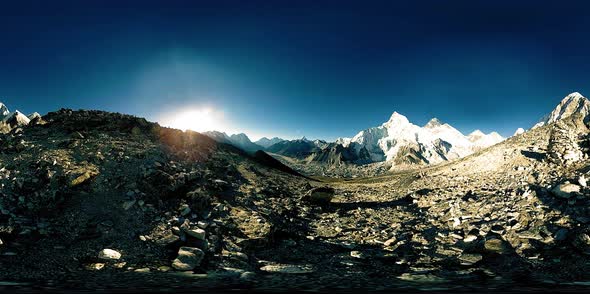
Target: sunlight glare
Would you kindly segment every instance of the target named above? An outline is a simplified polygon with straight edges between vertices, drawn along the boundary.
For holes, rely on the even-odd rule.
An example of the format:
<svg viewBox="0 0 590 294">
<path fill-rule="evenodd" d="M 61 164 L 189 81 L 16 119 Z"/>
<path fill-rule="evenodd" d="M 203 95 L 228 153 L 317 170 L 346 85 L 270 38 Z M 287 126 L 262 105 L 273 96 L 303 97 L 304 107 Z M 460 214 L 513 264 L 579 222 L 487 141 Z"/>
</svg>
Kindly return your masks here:
<svg viewBox="0 0 590 294">
<path fill-rule="evenodd" d="M 173 115 L 173 117 L 169 117 L 166 124 L 167 126 L 185 131 L 190 130 L 201 132 L 222 129 L 221 123 L 217 114 L 209 108 L 204 108 L 202 109 L 197 109 L 182 111 Z"/>
</svg>

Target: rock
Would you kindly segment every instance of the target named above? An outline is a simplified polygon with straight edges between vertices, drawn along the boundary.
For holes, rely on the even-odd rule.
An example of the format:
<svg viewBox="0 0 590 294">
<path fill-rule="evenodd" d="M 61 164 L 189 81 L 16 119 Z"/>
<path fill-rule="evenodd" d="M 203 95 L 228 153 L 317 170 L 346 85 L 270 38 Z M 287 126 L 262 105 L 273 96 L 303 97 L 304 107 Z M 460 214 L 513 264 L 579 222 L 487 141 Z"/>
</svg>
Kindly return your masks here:
<svg viewBox="0 0 590 294">
<path fill-rule="evenodd" d="M 129 210 L 136 202 L 136 200 L 131 200 L 129 201 L 125 201 L 122 206 L 124 210 Z"/>
<path fill-rule="evenodd" d="M 260 270 L 271 273 L 292 274 L 305 274 L 312 273 L 313 269 L 309 266 L 305 265 L 296 265 L 280 264 L 278 265 L 268 265 L 261 268 L 260 269 Z"/>
<path fill-rule="evenodd" d="M 481 254 L 464 254 L 466 253 L 462 254 L 458 257 L 462 265 L 472 265 L 482 260 L 482 258 L 483 258 Z"/>
<path fill-rule="evenodd" d="M 121 258 L 121 253 L 111 249 L 104 249 L 100 251 L 98 255 L 98 258 L 106 260 L 117 260 Z"/>
<path fill-rule="evenodd" d="M 148 268 L 142 268 L 138 269 L 135 269 L 134 272 L 141 273 L 149 273 L 150 271 L 150 269 Z"/>
<path fill-rule="evenodd" d="M 175 270 L 186 271 L 192 270 L 198 266 L 199 266 L 204 257 L 204 253 L 201 249 L 192 247 L 181 247 L 178 252 L 178 257 L 173 261 L 172 266 Z"/>
<path fill-rule="evenodd" d="M 184 216 L 188 215 L 191 211 L 190 207 L 186 204 L 183 204 L 180 208 L 179 210 L 181 215 Z"/>
<path fill-rule="evenodd" d="M 470 234 L 466 236 L 463 240 L 464 242 L 469 243 L 473 242 L 474 241 L 478 238 L 476 235 L 472 235 Z"/>
<path fill-rule="evenodd" d="M 573 245 L 577 248 L 583 253 L 589 255 L 590 255 L 590 236 L 586 233 L 581 233 L 576 236 L 576 237 L 573 242 Z"/>
<path fill-rule="evenodd" d="M 185 233 L 189 236 L 193 237 L 200 240 L 205 240 L 206 232 L 206 231 L 200 228 L 196 228 L 198 229 L 186 230 L 185 229 Z"/>
<path fill-rule="evenodd" d="M 391 238 L 387 240 L 386 240 L 383 245 L 387 247 L 388 247 L 396 243 L 397 241 L 397 239 L 395 238 Z"/>
<path fill-rule="evenodd" d="M 579 186 L 586 187 L 587 187 L 587 181 L 583 175 L 578 178 L 578 183 L 581 185 Z"/>
<path fill-rule="evenodd" d="M 303 201 L 306 201 L 313 204 L 322 205 L 329 204 L 334 196 L 335 191 L 333 188 L 329 187 L 318 187 L 320 188 L 315 188 L 307 192 L 302 198 Z"/>
<path fill-rule="evenodd" d="M 166 266 L 160 266 L 159 268 L 158 266 L 158 271 L 163 272 L 167 272 L 171 270 L 173 268 Z"/>
<path fill-rule="evenodd" d="M 156 244 L 163 247 L 166 246 L 170 246 L 179 241 L 180 239 L 180 237 L 171 233 L 168 234 L 161 238 L 156 241 Z"/>
<path fill-rule="evenodd" d="M 576 193 L 579 193 L 581 188 L 579 185 L 568 183 L 562 183 L 564 184 L 560 184 L 553 189 L 552 191 L 554 195 L 561 198 L 568 199 Z"/>
<path fill-rule="evenodd" d="M 500 254 L 507 253 L 508 249 L 504 241 L 500 239 L 490 239 L 485 241 L 484 246 L 487 252 Z"/>
<path fill-rule="evenodd" d="M 88 270 L 100 270 L 104 268 L 105 264 L 103 263 L 94 263 L 87 265 L 85 268 Z"/>
<path fill-rule="evenodd" d="M 73 187 L 78 186 L 86 182 L 99 174 L 97 171 L 91 170 L 89 170 L 85 172 L 78 176 L 69 183 L 70 187 Z"/>
</svg>

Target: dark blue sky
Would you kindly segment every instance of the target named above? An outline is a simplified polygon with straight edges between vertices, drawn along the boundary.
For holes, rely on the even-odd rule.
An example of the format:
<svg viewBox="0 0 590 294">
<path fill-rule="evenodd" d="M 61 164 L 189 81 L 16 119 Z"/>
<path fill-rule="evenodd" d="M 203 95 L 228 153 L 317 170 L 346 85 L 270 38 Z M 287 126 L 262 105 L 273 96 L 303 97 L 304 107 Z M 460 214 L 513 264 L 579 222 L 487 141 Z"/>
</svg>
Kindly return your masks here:
<svg viewBox="0 0 590 294">
<path fill-rule="evenodd" d="M 575 90 L 590 97 L 590 7 L 582 1 L 562 1 L 546 5 L 539 1 L 408 1 L 404 4 L 393 1 L 267 1 L 70 1 L 19 1 L 18 7 L 4 2 L 0 6 L 0 100 L 12 108 L 43 113 L 64 107 L 100 109 L 134 114 L 156 120 L 166 113 L 188 107 L 210 107 L 223 113 L 232 128 L 257 136 L 307 137 L 332 139 L 352 135 L 364 128 L 381 124 L 395 111 L 405 114 L 412 122 L 422 125 L 435 116 L 466 133 L 478 128 L 486 132 L 497 130 L 504 136 L 511 135 L 517 127 L 529 127 L 557 104 L 562 97 Z"/>
</svg>

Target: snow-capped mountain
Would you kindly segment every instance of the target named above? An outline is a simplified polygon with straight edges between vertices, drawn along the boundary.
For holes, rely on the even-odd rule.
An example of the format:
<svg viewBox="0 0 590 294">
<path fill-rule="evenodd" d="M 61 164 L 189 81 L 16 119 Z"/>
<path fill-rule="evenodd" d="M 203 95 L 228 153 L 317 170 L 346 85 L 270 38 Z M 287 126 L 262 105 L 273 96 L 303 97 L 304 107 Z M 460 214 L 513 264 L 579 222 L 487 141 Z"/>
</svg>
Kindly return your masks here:
<svg viewBox="0 0 590 294">
<path fill-rule="evenodd" d="M 395 111 L 388 121 L 380 126 L 367 129 L 360 132 L 352 138 L 350 145 L 359 154 L 363 148 L 367 150 L 373 162 L 384 161 L 401 163 L 406 162 L 431 164 L 466 156 L 480 148 L 490 146 L 504 139 L 496 133 L 486 135 L 481 132 L 477 132 L 470 138 L 465 136 L 459 131 L 450 125 L 442 122 L 435 118 L 431 120 L 423 127 L 413 124 L 404 116 Z M 409 155 L 413 158 L 406 160 L 402 158 Z"/>
<path fill-rule="evenodd" d="M 2 119 L 2 123 L 3 122 L 11 126 L 11 127 L 15 127 L 27 125 L 29 124 L 30 120 L 27 116 L 17 110 L 14 112 L 10 113 Z"/>
<path fill-rule="evenodd" d="M 267 148 L 275 144 L 286 140 L 277 137 L 271 138 L 273 139 L 269 139 L 266 137 L 264 137 L 254 142 L 256 144 L 261 146 L 265 148 Z"/>
<path fill-rule="evenodd" d="M 526 131 L 522 128 L 518 128 L 514 133 L 513 136 L 516 136 L 521 134 L 525 132 Z"/>
<path fill-rule="evenodd" d="M 10 112 L 8 108 L 2 103 L 0 101 L 0 120 L 2 120 L 7 116 L 8 116 Z"/>
<path fill-rule="evenodd" d="M 472 142 L 474 148 L 484 148 L 498 143 L 506 139 L 496 132 L 491 132 L 488 134 L 486 134 L 479 130 L 475 130 L 467 136 L 467 139 L 471 142 Z"/>
<path fill-rule="evenodd" d="M 41 118 L 41 116 L 38 112 L 34 112 L 30 114 L 26 117 L 31 121 L 33 121 L 33 120 Z"/>
<path fill-rule="evenodd" d="M 246 151 L 255 151 L 259 150 L 264 149 L 263 147 L 254 143 L 250 140 L 246 134 L 242 133 L 238 134 L 228 135 L 224 132 L 214 131 L 206 131 L 208 132 L 203 132 L 203 134 L 217 141 L 217 142 L 229 144 L 233 145 Z"/>
<path fill-rule="evenodd" d="M 336 139 L 335 143 L 341 145 L 345 147 L 348 147 L 350 145 L 352 138 L 343 137 Z"/>
<path fill-rule="evenodd" d="M 574 92 L 565 97 L 556 107 L 552 112 L 544 116 L 538 123 L 532 127 L 535 128 L 557 121 L 570 116 L 575 113 L 580 113 L 584 116 L 586 123 L 590 118 L 590 101 L 579 93 L 578 92 Z"/>
</svg>

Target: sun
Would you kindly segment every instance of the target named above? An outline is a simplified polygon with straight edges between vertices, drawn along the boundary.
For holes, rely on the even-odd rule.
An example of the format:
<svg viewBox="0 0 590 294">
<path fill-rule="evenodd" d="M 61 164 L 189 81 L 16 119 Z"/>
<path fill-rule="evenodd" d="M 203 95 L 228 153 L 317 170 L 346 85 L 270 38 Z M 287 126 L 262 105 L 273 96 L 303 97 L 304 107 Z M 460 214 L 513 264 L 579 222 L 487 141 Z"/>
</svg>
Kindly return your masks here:
<svg viewBox="0 0 590 294">
<path fill-rule="evenodd" d="M 171 115 L 165 120 L 164 124 L 172 128 L 180 129 L 184 131 L 189 130 L 200 132 L 215 130 L 222 128 L 217 112 L 216 114 L 212 109 L 208 108 L 204 108 L 202 109 L 196 109 L 188 110 L 177 112 Z"/>
</svg>

